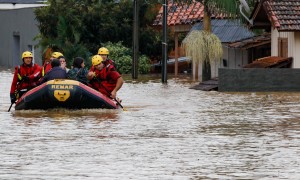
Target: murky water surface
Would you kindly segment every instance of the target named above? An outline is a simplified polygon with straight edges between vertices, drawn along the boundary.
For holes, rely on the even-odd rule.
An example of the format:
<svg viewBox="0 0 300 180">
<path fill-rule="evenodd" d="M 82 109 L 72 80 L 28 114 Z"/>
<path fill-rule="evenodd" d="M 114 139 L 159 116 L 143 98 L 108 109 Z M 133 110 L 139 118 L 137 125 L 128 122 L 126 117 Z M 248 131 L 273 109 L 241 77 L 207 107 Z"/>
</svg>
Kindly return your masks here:
<svg viewBox="0 0 300 180">
<path fill-rule="evenodd" d="M 300 93 L 233 93 L 207 92 L 188 89 L 195 84 L 188 76 L 178 79 L 168 78 L 168 85 L 161 84 L 161 77 L 140 77 L 141 80 L 134 82 L 128 79 L 118 94 L 123 100 L 123 105 L 127 111 L 117 110 L 100 110 L 96 109 L 72 111 L 60 109 L 45 111 L 15 111 L 13 107 L 11 112 L 7 112 L 10 105 L 9 92 L 13 74 L 7 70 L 0 70 L 0 179 L 171 179 L 299 179 L 300 175 Z"/>
</svg>

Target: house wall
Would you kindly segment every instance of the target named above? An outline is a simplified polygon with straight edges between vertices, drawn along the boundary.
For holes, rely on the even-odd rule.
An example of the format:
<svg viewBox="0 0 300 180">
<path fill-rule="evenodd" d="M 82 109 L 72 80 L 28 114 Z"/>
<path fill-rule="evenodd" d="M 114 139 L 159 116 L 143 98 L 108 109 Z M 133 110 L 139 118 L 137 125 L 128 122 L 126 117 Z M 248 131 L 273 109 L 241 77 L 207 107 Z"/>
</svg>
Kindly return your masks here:
<svg viewBox="0 0 300 180">
<path fill-rule="evenodd" d="M 228 47 L 223 45 L 223 57 L 222 55 L 223 61 L 227 62 L 224 64 L 222 61 L 220 67 L 229 68 L 241 68 L 245 65 L 248 64 L 249 58 L 248 51 L 246 50 L 240 49 L 228 48 Z M 225 66 L 226 65 L 228 66 Z"/>
<path fill-rule="evenodd" d="M 281 38 L 287 38 L 289 37 L 288 32 L 278 32 L 277 29 L 272 29 L 271 32 L 271 56 L 278 56 L 278 40 L 279 36 Z"/>
<path fill-rule="evenodd" d="M 271 55 L 273 56 L 277 56 L 279 55 L 278 48 L 278 38 L 287 38 L 288 40 L 288 57 L 293 57 L 294 59 L 293 58 L 292 68 L 300 68 L 300 50 L 299 52 L 300 46 L 300 32 L 279 32 L 275 29 L 272 30 L 271 41 Z"/>
<path fill-rule="evenodd" d="M 237 54 L 235 50 L 233 49 L 227 48 L 228 56 L 228 66 L 226 67 L 231 68 L 236 68 L 237 64 L 236 60 L 238 55 Z"/>
<path fill-rule="evenodd" d="M 285 32 L 287 36 L 288 40 L 288 57 L 294 57 L 294 53 L 295 37 L 294 32 Z M 293 64 L 293 68 L 295 68 L 294 66 L 294 62 Z"/>
<path fill-rule="evenodd" d="M 21 64 L 21 55 L 23 51 L 29 50 L 33 50 L 34 58 L 35 63 L 42 64 L 42 59 L 41 50 L 35 47 L 38 42 L 33 40 L 34 38 L 39 32 L 35 18 L 34 12 L 34 8 L 22 8 L 24 9 L 4 10 L 0 10 L 0 20 L 1 24 L 0 33 L 0 65 L 7 68 L 11 68 L 17 65 Z"/>
<path fill-rule="evenodd" d="M 228 68 L 230 69 L 241 68 L 245 65 L 248 64 L 249 58 L 249 52 L 246 50 L 240 49 L 228 48 L 226 44 L 223 44 L 222 46 L 223 50 L 223 54 L 222 59 L 213 63 L 211 63 L 211 77 L 214 78 L 218 77 L 219 75 L 219 68 Z M 202 72 L 202 64 L 199 64 L 198 67 L 199 69 L 198 74 L 198 78 L 201 82 Z M 196 68 L 196 64 L 193 63 L 193 75 L 196 76 L 196 72 L 195 74 Z"/>
<path fill-rule="evenodd" d="M 222 49 L 223 47 L 223 53 L 221 65 L 220 67 L 225 68 L 227 68 L 229 65 L 229 50 L 228 52 L 229 49 L 225 46 L 223 44 Z"/>
<path fill-rule="evenodd" d="M 222 65 L 221 60 L 217 61 L 213 63 L 211 63 L 211 77 L 214 78 L 218 77 L 218 70 Z"/>
<path fill-rule="evenodd" d="M 271 32 L 271 56 L 278 56 L 278 42 L 277 40 L 279 36 L 279 32 L 275 29 L 272 29 Z"/>
<path fill-rule="evenodd" d="M 294 59 L 293 60 L 293 68 L 300 68 L 300 32 L 294 32 L 294 39 L 293 54 Z"/>
<path fill-rule="evenodd" d="M 194 60 L 192 66 L 193 77 L 197 79 L 201 82 L 202 80 L 202 63 L 199 63 L 198 65 L 194 63 Z M 209 64 L 211 65 L 211 78 L 215 78 L 218 77 L 218 70 L 222 65 L 221 66 L 221 61 L 219 61 L 217 62 Z M 197 69 L 198 66 L 198 77 L 196 71 Z"/>
<path fill-rule="evenodd" d="M 241 68 L 245 65 L 248 64 L 248 51 L 240 49 L 229 49 L 229 50 L 231 53 L 229 57 L 229 59 L 232 63 L 233 61 L 234 66 L 230 68 Z"/>
</svg>

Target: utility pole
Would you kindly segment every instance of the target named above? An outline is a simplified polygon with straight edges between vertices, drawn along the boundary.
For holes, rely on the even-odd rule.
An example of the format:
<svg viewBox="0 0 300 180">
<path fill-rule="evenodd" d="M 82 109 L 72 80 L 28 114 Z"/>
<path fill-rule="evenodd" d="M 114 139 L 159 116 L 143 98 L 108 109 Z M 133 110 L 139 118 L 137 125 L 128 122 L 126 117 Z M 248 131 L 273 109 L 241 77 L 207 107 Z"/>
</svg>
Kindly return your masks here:
<svg viewBox="0 0 300 180">
<path fill-rule="evenodd" d="M 139 5 L 138 1 L 140 0 L 134 0 L 134 15 L 133 32 L 133 54 L 132 71 L 132 77 L 133 79 L 137 79 L 138 77 L 138 62 L 139 56 L 138 58 L 139 48 L 139 40 L 138 42 L 139 36 Z"/>
<path fill-rule="evenodd" d="M 163 7 L 163 33 L 162 50 L 162 57 L 163 55 L 162 64 L 162 83 L 167 83 L 167 45 L 168 47 L 167 42 L 167 6 L 168 8 L 167 0 L 164 0 Z"/>
</svg>

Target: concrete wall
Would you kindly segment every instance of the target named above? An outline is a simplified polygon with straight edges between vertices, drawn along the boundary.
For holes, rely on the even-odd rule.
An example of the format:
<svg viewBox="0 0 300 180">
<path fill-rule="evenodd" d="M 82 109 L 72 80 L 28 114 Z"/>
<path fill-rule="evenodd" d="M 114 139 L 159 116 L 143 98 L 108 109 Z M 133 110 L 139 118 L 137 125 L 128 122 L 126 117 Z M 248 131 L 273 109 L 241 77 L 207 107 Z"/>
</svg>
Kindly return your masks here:
<svg viewBox="0 0 300 180">
<path fill-rule="evenodd" d="M 35 19 L 34 8 L 22 8 L 24 9 L 4 10 L 0 10 L 0 20 L 1 24 L 0 29 L 0 65 L 7 68 L 11 68 L 22 63 L 21 56 L 22 52 L 27 50 L 31 51 L 34 50 L 34 59 L 35 63 L 37 63 L 41 65 L 42 61 L 42 54 L 40 49 L 36 49 L 35 45 L 36 46 L 38 42 L 33 40 L 35 36 L 40 32 L 37 26 L 37 22 Z"/>
<path fill-rule="evenodd" d="M 219 71 L 218 87 L 218 91 L 225 92 L 264 92 L 287 91 L 292 92 L 296 91 L 300 91 L 300 69 L 280 68 L 260 68 L 238 69 L 220 68 Z"/>
</svg>

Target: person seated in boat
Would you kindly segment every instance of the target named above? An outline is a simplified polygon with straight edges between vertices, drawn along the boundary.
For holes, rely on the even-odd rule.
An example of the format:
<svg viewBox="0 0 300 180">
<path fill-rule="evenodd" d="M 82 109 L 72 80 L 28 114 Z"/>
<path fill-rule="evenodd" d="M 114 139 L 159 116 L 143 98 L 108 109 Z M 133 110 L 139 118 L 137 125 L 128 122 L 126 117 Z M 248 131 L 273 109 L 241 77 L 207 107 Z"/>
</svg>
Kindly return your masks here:
<svg viewBox="0 0 300 180">
<path fill-rule="evenodd" d="M 65 58 L 62 54 L 62 56 L 59 56 L 58 58 L 61 64 L 62 65 L 60 65 L 62 69 L 65 69 L 67 73 L 69 73 L 67 72 L 71 69 L 67 68 L 67 63 Z"/>
<path fill-rule="evenodd" d="M 49 60 L 45 60 L 45 61 L 41 70 L 41 77 L 44 77 L 49 70 L 50 72 L 51 67 L 52 69 L 51 63 L 53 59 L 58 59 L 59 57 L 63 57 L 63 54 L 59 52 L 53 52 L 51 55 L 50 59 Z"/>
<path fill-rule="evenodd" d="M 33 56 L 31 52 L 30 51 L 26 51 L 22 53 L 22 61 L 23 61 L 22 65 L 16 66 L 11 86 L 10 93 L 11 103 L 13 103 L 20 97 L 29 90 L 37 86 L 37 82 L 40 77 L 40 75 L 41 67 L 37 64 L 33 63 Z"/>
<path fill-rule="evenodd" d="M 71 79 L 76 80 L 82 83 L 87 85 L 88 84 L 87 75 L 88 71 L 85 67 L 84 60 L 82 57 L 76 57 L 73 62 L 72 69 L 68 71 L 67 76 L 68 79 Z"/>
<path fill-rule="evenodd" d="M 92 57 L 92 66 L 90 70 L 87 75 L 88 80 L 91 87 L 112 98 L 115 99 L 117 95 L 117 91 L 121 88 L 124 82 L 124 81 L 121 75 L 116 71 L 114 67 L 110 64 L 105 65 L 103 60 L 101 56 L 100 55 L 96 55 Z"/>
<path fill-rule="evenodd" d="M 101 47 L 100 49 L 99 47 L 98 54 L 99 55 L 102 57 L 103 61 L 104 64 L 106 65 L 111 64 L 115 69 L 116 71 L 117 69 L 115 62 L 111 59 L 108 58 L 109 54 L 109 50 L 105 47 Z"/>
<path fill-rule="evenodd" d="M 60 61 L 57 59 L 53 59 L 51 62 L 51 67 L 52 67 L 41 80 L 40 83 L 41 84 L 50 80 L 57 79 L 65 79 L 67 78 L 67 74 L 65 70 L 60 67 Z"/>
</svg>

